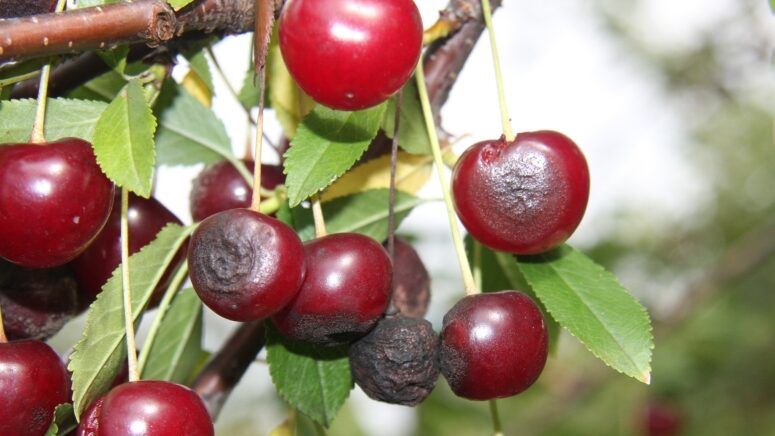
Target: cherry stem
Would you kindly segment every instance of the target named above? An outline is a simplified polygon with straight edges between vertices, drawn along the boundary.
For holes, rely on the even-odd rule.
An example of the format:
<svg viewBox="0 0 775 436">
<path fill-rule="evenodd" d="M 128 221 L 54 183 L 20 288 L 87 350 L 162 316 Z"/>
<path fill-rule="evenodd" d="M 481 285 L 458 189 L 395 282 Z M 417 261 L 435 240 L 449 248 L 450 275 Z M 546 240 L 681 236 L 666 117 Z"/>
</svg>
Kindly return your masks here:
<svg viewBox="0 0 775 436">
<path fill-rule="evenodd" d="M 120 223 L 122 283 L 127 350 L 128 366 L 128 376 L 130 382 L 139 381 L 139 376 L 137 361 L 136 344 L 132 311 L 131 290 L 129 268 L 129 257 L 128 224 L 127 216 L 129 191 L 121 188 L 121 218 Z"/>
<path fill-rule="evenodd" d="M 318 195 L 314 195 L 312 198 L 312 207 L 313 217 L 315 229 L 315 233 L 317 238 L 323 237 L 328 234 L 325 223 L 324 217 L 320 200 Z"/>
<path fill-rule="evenodd" d="M 492 420 L 494 431 L 494 436 L 503 436 L 503 433 L 496 400 L 492 399 L 494 400 L 489 400 L 490 413 Z"/>
<path fill-rule="evenodd" d="M 458 225 L 457 218 L 454 208 L 449 187 L 444 170 L 444 165 L 440 148 L 434 120 L 429 100 L 422 62 L 419 62 L 416 69 L 416 77 L 427 133 L 431 144 L 431 148 L 446 207 L 453 242 L 456 251 L 465 289 L 466 295 L 473 295 L 477 293 L 477 288 L 472 274 L 470 265 L 466 254 L 463 239 Z"/>
<path fill-rule="evenodd" d="M 4 328 L 3 324 L 2 307 L 0 307 L 0 343 L 4 343 L 8 342 L 8 341 Z"/>
<path fill-rule="evenodd" d="M 256 140 L 254 156 L 254 166 L 253 189 L 251 209 L 258 212 L 260 207 L 261 199 L 261 161 L 263 140 L 263 120 L 265 100 L 265 90 L 266 78 L 265 67 L 261 67 L 257 73 L 260 88 L 258 114 L 256 124 Z"/>
<path fill-rule="evenodd" d="M 159 305 L 156 315 L 150 328 L 139 357 L 138 366 L 138 373 L 142 374 L 148 359 L 160 327 L 163 320 L 173 300 L 186 277 L 188 272 L 188 263 L 184 262 L 180 267 L 173 278 L 165 292 L 164 296 Z"/>
<path fill-rule="evenodd" d="M 496 78 L 503 133 L 508 142 L 512 142 L 515 138 L 511 125 L 508 109 L 506 101 L 504 84 L 502 74 L 499 55 L 495 35 L 494 26 L 492 22 L 492 14 L 489 0 L 481 0 L 483 12 L 483 16 L 488 32 L 490 43 L 492 60 Z"/>
<path fill-rule="evenodd" d="M 16 76 L 5 79 L 0 79 L 0 90 L 4 87 L 18 83 L 35 77 L 39 75 L 41 71 L 40 70 L 36 70 L 31 72 Z"/>
</svg>

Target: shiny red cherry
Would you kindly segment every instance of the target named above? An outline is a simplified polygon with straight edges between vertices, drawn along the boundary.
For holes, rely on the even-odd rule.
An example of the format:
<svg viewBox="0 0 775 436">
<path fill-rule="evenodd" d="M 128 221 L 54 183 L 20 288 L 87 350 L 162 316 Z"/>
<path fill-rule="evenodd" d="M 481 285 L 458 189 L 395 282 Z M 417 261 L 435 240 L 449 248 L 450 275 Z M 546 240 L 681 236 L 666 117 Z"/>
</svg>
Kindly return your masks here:
<svg viewBox="0 0 775 436">
<path fill-rule="evenodd" d="M 200 221 L 216 213 L 231 209 L 249 207 L 252 199 L 252 188 L 232 164 L 227 161 L 221 161 L 205 168 L 193 181 L 190 197 L 191 214 L 195 221 Z M 286 181 L 282 166 L 262 164 L 261 171 L 261 185 L 264 189 L 271 190 Z M 248 170 L 252 173 L 254 169 L 254 162 L 243 160 Z"/>
<path fill-rule="evenodd" d="M 326 345 L 336 345 L 353 341 L 365 335 L 383 315 L 389 299 L 392 271 L 391 261 L 386 251 L 379 243 L 363 235 L 352 233 L 342 233 L 322 237 L 305 243 L 307 273 L 298 295 L 272 319 L 280 332 L 288 338 Z"/>
<path fill-rule="evenodd" d="M 214 435 L 213 423 L 200 397 L 188 388 L 171 382 L 146 380 L 118 385 L 87 409 L 82 418 L 77 434 L 95 436 L 127 436 L 142 435 L 165 436 L 209 436 Z"/>
<path fill-rule="evenodd" d="M 53 414 L 56 406 L 69 401 L 69 377 L 64 365 L 56 352 L 43 342 L 35 340 L 23 340 L 0 344 L 0 435 L 18 435 L 41 436 L 45 435 L 53 419 Z"/>
<path fill-rule="evenodd" d="M 548 338 L 543 316 L 537 305 L 523 293 L 512 291 L 471 295 L 462 299 L 444 316 L 441 337 L 441 369 L 455 395 L 474 400 L 487 400 L 512 396 L 522 392 L 534 383 L 541 373 L 546 362 Z"/>
<path fill-rule="evenodd" d="M 70 138 L 47 144 L 12 144 L 0 146 L 0 256 L 16 264 L 30 268 L 42 268 L 62 265 L 77 256 L 95 238 L 106 222 L 113 203 L 114 186 L 101 171 L 96 161 L 90 143 L 79 139 Z"/>
<path fill-rule="evenodd" d="M 70 265 L 82 290 L 90 299 L 94 299 L 120 263 L 121 259 L 120 223 L 121 217 L 120 196 L 116 195 L 115 205 L 106 225 L 100 233 L 85 251 L 73 260 Z M 183 224 L 178 218 L 156 199 L 152 198 L 146 199 L 130 193 L 127 212 L 129 243 L 129 251 L 132 255 L 154 240 L 159 231 L 169 223 Z M 174 271 L 184 258 L 186 250 L 180 250 L 155 289 L 152 297 L 151 306 L 160 301 Z"/>
<path fill-rule="evenodd" d="M 286 3 L 279 21 L 279 43 L 282 55 L 291 74 L 303 90 L 319 103 L 339 110 L 359 110 L 379 104 L 400 89 L 411 75 L 418 61 L 421 49 L 423 28 L 419 12 L 413 0 L 294 0 Z"/>
<path fill-rule="evenodd" d="M 304 277 L 305 269 L 304 249 L 300 239 L 292 229 L 280 221 L 266 215 L 246 209 L 231 209 L 216 214 L 202 221 L 191 237 L 188 254 L 189 274 L 194 288 L 204 304 L 221 316 L 236 321 L 249 321 L 265 318 L 277 312 L 296 295 Z"/>
<path fill-rule="evenodd" d="M 453 173 L 452 188 L 457 214 L 470 234 L 485 246 L 496 250 L 519 254 L 536 254 L 548 251 L 558 246 L 571 236 L 583 217 L 589 195 L 589 172 L 585 158 L 575 143 L 562 134 L 552 131 L 520 133 L 512 143 L 501 139 L 474 144 L 459 158 Z"/>
</svg>

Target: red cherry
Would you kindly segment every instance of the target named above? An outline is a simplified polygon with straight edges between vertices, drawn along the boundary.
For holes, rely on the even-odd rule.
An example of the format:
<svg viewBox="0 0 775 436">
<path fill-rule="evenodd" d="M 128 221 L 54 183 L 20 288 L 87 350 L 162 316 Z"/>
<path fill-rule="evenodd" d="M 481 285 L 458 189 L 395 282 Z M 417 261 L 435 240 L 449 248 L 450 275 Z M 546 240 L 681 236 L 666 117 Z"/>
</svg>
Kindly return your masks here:
<svg viewBox="0 0 775 436">
<path fill-rule="evenodd" d="M 512 291 L 471 295 L 462 299 L 444 316 L 441 337 L 441 370 L 456 395 L 473 400 L 485 400 L 513 396 L 523 391 L 533 384 L 542 372 L 547 356 L 548 338 L 543 316 L 537 305 L 523 293 Z"/>
<path fill-rule="evenodd" d="M 62 265 L 77 256 L 96 236 L 105 224 L 113 204 L 114 186 L 104 175 L 97 164 L 90 143 L 79 139 L 69 138 L 43 145 L 35 144 L 11 144 L 0 147 L 0 256 L 14 263 L 30 268 L 42 268 Z"/>
<path fill-rule="evenodd" d="M 99 399 L 86 410 L 78 430 L 77 435 L 106 436 L 123 436 L 142 435 L 165 436 L 207 436 L 214 435 L 213 423 L 200 397 L 194 392 L 186 387 L 171 382 L 144 380 L 120 385 L 112 389 L 103 399 Z"/>
<path fill-rule="evenodd" d="M 551 131 L 520 133 L 511 144 L 503 139 L 476 143 L 462 155 L 455 166 L 452 182 L 452 188 L 457 214 L 471 235 L 481 243 L 493 249 L 518 254 L 536 254 L 548 251 L 562 244 L 574 231 L 584 215 L 589 194 L 589 172 L 585 158 L 577 146 L 567 136 Z"/>
<path fill-rule="evenodd" d="M 0 344 L 0 435 L 20 435 L 43 436 L 51 424 L 56 406 L 69 401 L 69 378 L 65 367 L 57 353 L 44 343 L 36 340 L 24 340 Z"/>
<path fill-rule="evenodd" d="M 419 11 L 412 0 L 294 0 L 286 3 L 279 21 L 279 42 L 283 58 L 291 74 L 302 89 L 316 101 L 332 108 L 343 110 L 359 110 L 379 104 L 400 89 L 412 74 L 420 56 L 423 29 Z"/>
<path fill-rule="evenodd" d="M 681 434 L 683 426 L 683 416 L 678 406 L 671 402 L 664 400 L 659 401 L 655 400 L 651 400 L 645 408 L 643 419 L 644 435 L 651 436 L 675 436 Z"/>
<path fill-rule="evenodd" d="M 304 249 L 300 239 L 290 227 L 271 217 L 246 209 L 231 209 L 214 215 L 202 221 L 192 235 L 188 253 L 190 277 L 194 288 L 204 304 L 221 316 L 236 321 L 249 321 L 265 318 L 275 313 L 288 303 L 297 293 L 304 277 L 305 268 Z"/>
<path fill-rule="evenodd" d="M 115 205 L 106 225 L 100 233 L 85 251 L 73 260 L 70 265 L 83 292 L 92 300 L 101 292 L 101 288 L 108 280 L 121 261 L 120 219 L 121 220 L 120 196 L 116 195 Z M 183 224 L 180 220 L 157 200 L 153 198 L 146 199 L 130 193 L 127 214 L 129 241 L 129 251 L 132 255 L 154 240 L 159 231 L 166 225 L 170 223 Z M 180 250 L 167 270 L 154 291 L 151 305 L 158 304 L 171 279 L 171 275 L 184 258 L 185 250 Z"/>
<path fill-rule="evenodd" d="M 232 164 L 227 161 L 221 161 L 205 168 L 194 180 L 190 196 L 191 213 L 194 221 L 200 221 L 216 213 L 231 209 L 250 207 L 252 196 L 252 188 Z M 261 171 L 261 185 L 264 189 L 271 190 L 281 184 L 285 183 L 285 177 L 282 166 L 262 164 Z M 252 173 L 254 169 L 254 161 L 243 160 L 248 170 Z"/>
<path fill-rule="evenodd" d="M 430 276 L 421 259 L 411 244 L 396 236 L 394 247 L 393 272 L 393 289 L 391 299 L 393 306 L 402 314 L 408 317 L 422 318 L 426 314 L 430 299 Z"/>
<path fill-rule="evenodd" d="M 279 331 L 288 338 L 326 345 L 335 345 L 350 342 L 366 334 L 382 316 L 389 300 L 392 269 L 390 258 L 384 248 L 371 238 L 356 233 L 342 233 L 323 237 L 305 243 L 307 270 L 305 279 L 297 296 L 281 311 L 272 318 Z"/>
</svg>

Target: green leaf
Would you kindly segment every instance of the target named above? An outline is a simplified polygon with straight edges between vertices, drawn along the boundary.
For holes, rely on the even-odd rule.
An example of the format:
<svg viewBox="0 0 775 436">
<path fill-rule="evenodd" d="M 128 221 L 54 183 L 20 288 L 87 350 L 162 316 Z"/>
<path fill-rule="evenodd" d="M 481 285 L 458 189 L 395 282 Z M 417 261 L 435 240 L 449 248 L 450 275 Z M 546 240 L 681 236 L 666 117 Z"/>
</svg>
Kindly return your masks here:
<svg viewBox="0 0 775 436">
<path fill-rule="evenodd" d="M 152 186 L 155 159 L 154 136 L 156 121 L 145 97 L 143 89 L 138 80 L 132 80 L 104 111 L 96 125 L 94 136 L 94 149 L 97 161 L 106 175 L 118 185 L 146 198 L 150 197 Z"/>
<path fill-rule="evenodd" d="M 120 46 L 110 50 L 100 50 L 96 51 L 97 55 L 114 71 L 122 75 L 125 72 L 127 64 L 127 58 L 129 51 L 129 46 Z"/>
<path fill-rule="evenodd" d="M 66 403 L 57 406 L 54 412 L 54 418 L 51 425 L 47 431 L 45 436 L 53 436 L 66 435 L 75 430 L 78 424 L 74 416 L 72 404 Z"/>
<path fill-rule="evenodd" d="M 277 40 L 277 32 L 276 28 L 271 40 L 266 64 L 267 72 L 267 101 L 274 111 L 286 137 L 291 138 L 295 136 L 297 128 L 301 121 L 312 109 L 316 103 L 300 89 L 290 74 L 283 60 Z M 254 103 L 250 106 L 254 106 L 258 103 Z"/>
<path fill-rule="evenodd" d="M 67 96 L 70 98 L 96 100 L 100 101 L 111 102 L 125 86 L 127 82 L 121 74 L 111 70 L 107 73 L 101 75 L 89 81 L 68 93 Z"/>
<path fill-rule="evenodd" d="M 179 292 L 174 298 L 160 325 L 156 338 L 150 350 L 149 357 L 141 377 L 143 379 L 162 380 L 185 384 L 189 379 L 191 374 L 200 362 L 202 334 L 202 303 L 193 289 L 186 289 Z"/>
<path fill-rule="evenodd" d="M 211 92 L 214 91 L 213 79 L 209 64 L 205 53 L 205 49 L 203 48 L 195 52 L 185 54 L 189 63 L 189 67 L 195 72 L 208 88 Z"/>
<path fill-rule="evenodd" d="M 285 339 L 271 324 L 267 323 L 267 359 L 272 379 L 280 395 L 292 406 L 322 425 L 328 427 L 347 398 L 353 386 L 346 346 L 342 347 L 322 347 Z"/>
<path fill-rule="evenodd" d="M 175 11 L 178 11 L 192 2 L 194 1 L 192 0 L 167 0 L 167 3 L 171 5 Z"/>
<path fill-rule="evenodd" d="M 295 206 L 313 194 L 325 188 L 350 168 L 364 152 L 377 132 L 386 108 L 385 103 L 373 108 L 355 112 L 338 111 L 319 105 L 306 117 L 298 128 L 290 149 L 285 155 L 285 167 L 289 204 Z"/>
<path fill-rule="evenodd" d="M 91 402 L 107 391 L 126 357 L 125 330 L 123 311 L 123 300 L 121 270 L 120 264 L 89 309 L 85 326 L 81 338 L 74 348 L 68 367 L 72 374 L 72 384 L 75 413 L 78 417 Z M 150 298 L 153 291 L 179 249 L 192 231 L 194 227 L 183 227 L 173 224 L 169 224 L 159 232 L 155 240 L 130 257 L 129 264 L 133 320 L 136 325 L 140 321 L 143 310 Z"/>
<path fill-rule="evenodd" d="M 253 64 L 248 65 L 248 70 L 244 78 L 242 86 L 238 93 L 238 100 L 244 107 L 249 108 L 257 107 L 258 105 L 260 94 L 260 90 L 256 85 L 256 81 L 254 81 L 254 73 Z M 267 104 L 269 99 L 266 99 L 265 108 L 271 107 Z"/>
<path fill-rule="evenodd" d="M 101 114 L 108 105 L 102 102 L 57 98 L 48 100 L 45 128 L 45 137 L 52 141 L 68 137 L 77 137 L 92 142 L 95 126 Z M 0 143 L 9 143 L 28 142 L 29 140 L 37 106 L 36 99 L 20 99 L 18 100 L 0 101 Z"/>
<path fill-rule="evenodd" d="M 232 157 L 231 141 L 222 122 L 215 115 L 213 111 L 203 105 L 186 91 L 176 87 L 169 92 L 174 93 L 170 106 L 161 112 L 159 120 L 159 130 L 157 136 L 157 151 L 159 163 L 166 165 L 191 165 L 199 163 L 212 163 Z"/>
<path fill-rule="evenodd" d="M 592 353 L 614 369 L 648 384 L 650 380 L 650 363 L 653 344 L 650 321 L 646 310 L 617 280 L 612 274 L 577 250 L 566 245 L 543 255 L 518 257 L 518 266 L 538 297 L 553 317 L 572 334 L 578 338 Z"/>
<path fill-rule="evenodd" d="M 375 189 L 335 199 L 331 201 L 322 203 L 322 207 L 327 229 L 330 233 L 351 232 L 360 233 L 373 238 L 381 243 L 387 238 L 387 226 L 389 189 Z M 311 210 L 298 207 L 292 209 L 295 227 L 300 237 L 304 240 L 314 239 L 314 225 Z M 395 217 L 397 227 L 414 207 L 425 201 L 412 195 L 401 191 L 396 191 L 395 204 Z"/>
<path fill-rule="evenodd" d="M 409 153 L 416 154 L 431 154 L 431 147 L 425 124 L 418 91 L 415 79 L 410 79 L 403 89 L 400 118 L 399 123 L 399 143 L 400 147 Z M 389 100 L 386 112 L 382 124 L 382 128 L 386 135 L 392 139 L 395 128 L 395 121 L 396 97 Z"/>
</svg>

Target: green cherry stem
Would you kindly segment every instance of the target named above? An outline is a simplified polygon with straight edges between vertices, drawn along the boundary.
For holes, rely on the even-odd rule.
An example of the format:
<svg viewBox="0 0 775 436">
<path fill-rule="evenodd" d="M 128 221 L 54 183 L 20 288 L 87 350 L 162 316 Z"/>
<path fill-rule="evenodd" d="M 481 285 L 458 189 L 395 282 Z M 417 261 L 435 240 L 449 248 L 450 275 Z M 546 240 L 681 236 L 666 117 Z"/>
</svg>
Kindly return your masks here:
<svg viewBox="0 0 775 436">
<path fill-rule="evenodd" d="M 508 142 L 512 142 L 515 138 L 511 125 L 510 118 L 506 101 L 505 92 L 499 54 L 496 41 L 494 27 L 492 21 L 492 14 L 489 0 L 481 0 L 485 24 L 487 28 L 490 42 L 493 66 L 495 71 L 501 117 L 503 133 Z"/>
<path fill-rule="evenodd" d="M 478 293 L 478 291 L 465 250 L 463 239 L 458 225 L 457 218 L 452 201 L 449 185 L 444 172 L 444 165 L 434 120 L 429 100 L 422 62 L 421 60 L 417 65 L 415 74 L 428 136 L 431 144 L 431 148 L 439 180 L 445 201 L 452 239 L 454 244 L 463 280 L 466 294 L 471 295 Z"/>
<path fill-rule="evenodd" d="M 258 72 L 258 80 L 260 89 L 259 96 L 259 101 L 258 114 L 256 122 L 256 141 L 254 155 L 254 162 L 253 189 L 251 209 L 256 211 L 260 211 L 261 195 L 261 164 L 263 140 L 263 126 L 265 98 L 266 73 L 264 68 L 260 68 Z"/>
<path fill-rule="evenodd" d="M 122 284 L 125 325 L 128 362 L 128 376 L 130 382 L 139 381 L 139 376 L 137 361 L 136 344 L 132 311 L 131 288 L 130 282 L 129 259 L 128 222 L 127 215 L 129 190 L 121 188 L 121 216 L 120 225 L 121 247 L 121 262 Z"/>
<path fill-rule="evenodd" d="M 492 420 L 494 431 L 494 436 L 503 436 L 502 426 L 500 420 L 498 408 L 496 400 L 489 400 L 490 413 Z"/>
<path fill-rule="evenodd" d="M 29 79 L 36 77 L 40 74 L 40 70 L 36 70 L 31 72 L 12 77 L 5 79 L 0 79 L 0 89 L 7 86 Z"/>
<path fill-rule="evenodd" d="M 40 78 L 36 112 L 33 124 L 30 138 L 30 142 L 38 144 L 46 142 L 45 138 L 44 131 L 48 93 L 48 88 L 51 66 L 51 60 L 43 66 L 40 72 Z M 62 12 L 66 4 L 66 0 L 58 0 L 56 7 L 55 12 Z"/>
<path fill-rule="evenodd" d="M 156 315 L 150 328 L 139 357 L 138 366 L 138 373 L 142 374 L 149 357 L 162 322 L 169 308 L 172 301 L 176 295 L 188 272 L 188 263 L 184 262 L 177 271 L 165 292 L 164 296 L 159 305 Z"/>
<path fill-rule="evenodd" d="M 328 234 L 325 223 L 324 215 L 322 209 L 321 202 L 319 197 L 317 194 L 312 197 L 312 206 L 313 218 L 315 229 L 315 234 L 317 238 L 323 237 Z"/>
</svg>

